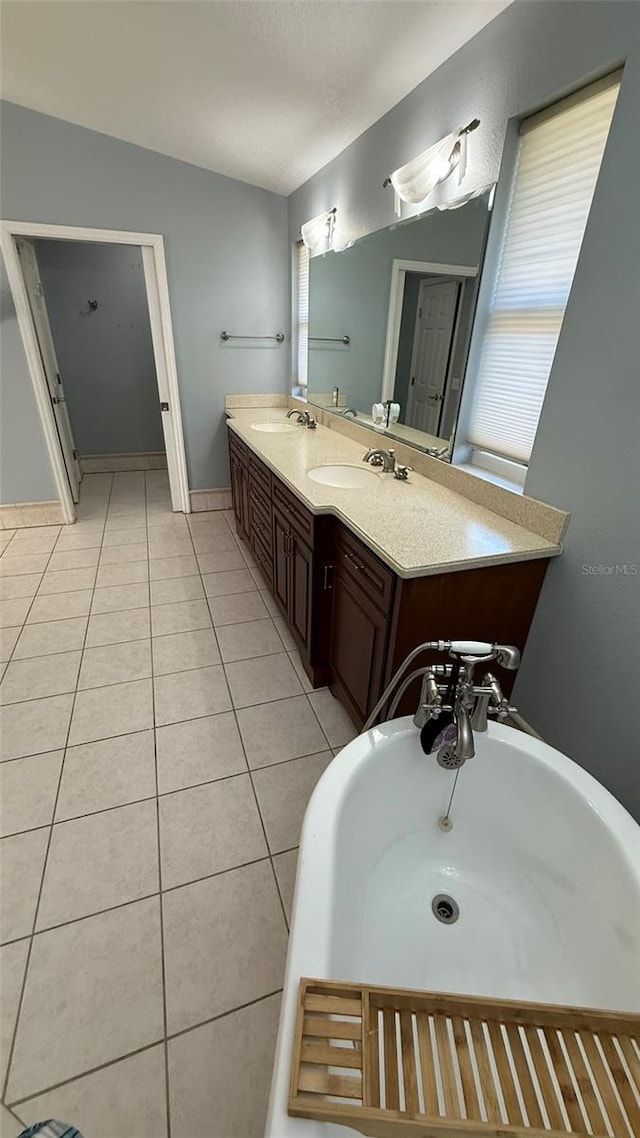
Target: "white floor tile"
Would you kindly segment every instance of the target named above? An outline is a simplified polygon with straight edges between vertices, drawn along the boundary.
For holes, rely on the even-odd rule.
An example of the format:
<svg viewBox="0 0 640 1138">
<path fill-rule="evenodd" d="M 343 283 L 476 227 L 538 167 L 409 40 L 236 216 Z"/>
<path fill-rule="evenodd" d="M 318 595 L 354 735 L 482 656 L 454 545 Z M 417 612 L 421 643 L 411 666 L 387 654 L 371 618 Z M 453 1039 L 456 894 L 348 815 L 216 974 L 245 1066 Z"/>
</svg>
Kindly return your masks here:
<svg viewBox="0 0 640 1138">
<path fill-rule="evenodd" d="M 255 789 L 268 840 L 271 853 L 278 853 L 298 845 L 301 826 L 309 799 L 319 778 L 333 758 L 331 750 L 319 754 L 297 759 L 277 765 L 256 770 L 253 774 Z"/>
<path fill-rule="evenodd" d="M 104 646 L 87 648 L 83 654 L 78 686 L 80 690 L 151 677 L 151 641 L 148 639 Z"/>
<path fill-rule="evenodd" d="M 43 657 L 62 652 L 78 650 L 83 647 L 88 618 L 84 616 L 33 624 L 25 626 L 21 633 L 13 655 L 14 660 L 24 659 L 41 656 Z"/>
<path fill-rule="evenodd" d="M 0 763 L 0 837 L 51 824 L 63 755 L 61 750 Z"/>
<path fill-rule="evenodd" d="M 233 711 L 156 728 L 156 744 L 159 794 L 163 794 L 244 772 L 247 770 L 243 748 Z"/>
<path fill-rule="evenodd" d="M 41 930 L 147 896 L 159 891 L 156 806 L 154 801 L 148 800 L 56 824 L 53 828 L 37 920 L 37 929 Z"/>
<path fill-rule="evenodd" d="M 219 664 L 221 659 L 216 638 L 211 627 L 198 630 L 176 633 L 166 636 L 156 636 L 153 640 L 153 667 L 155 675 L 159 675 Z"/>
<path fill-rule="evenodd" d="M 55 1118 L 71 1122 L 88 1138 L 166 1138 L 167 1130 L 166 1111 L 165 1060 L 163 1045 L 157 1045 L 23 1102 L 19 1108 L 29 1125 L 44 1118 Z M 186 1133 L 181 1138 L 190 1138 Z"/>
<path fill-rule="evenodd" d="M 231 701 L 223 667 L 220 665 L 154 677 L 156 726 L 217 714 L 231 709 Z"/>
<path fill-rule="evenodd" d="M 167 889 L 265 857 L 268 852 L 249 775 L 240 775 L 162 796 L 159 803 L 162 886 Z"/>
<path fill-rule="evenodd" d="M 273 856 L 273 863 L 276 874 L 279 889 L 289 924 L 291 923 L 292 908 L 294 895 L 299 850 L 296 848 Z"/>
<path fill-rule="evenodd" d="M 28 938 L 3 946 L 0 950 L 0 975 L 2 995 L 2 1003 L 0 1021 L 0 1085 L 4 1085 L 14 1031 L 25 972 L 29 942 Z"/>
<path fill-rule="evenodd" d="M 72 693 L 16 704 L 8 705 L 0 709 L 0 760 L 5 760 L 54 750 L 65 746 L 73 701 Z"/>
<path fill-rule="evenodd" d="M 60 594 L 36 596 L 29 611 L 27 623 L 47 622 L 82 616 L 86 616 L 89 612 L 92 596 L 92 590 L 79 590 Z"/>
<path fill-rule="evenodd" d="M 90 617 L 87 631 L 86 648 L 150 638 L 150 611 L 148 607 L 135 610 L 128 610 L 105 614 L 94 614 Z"/>
<path fill-rule="evenodd" d="M 81 656 L 80 651 L 72 651 L 13 661 L 8 665 L 0 686 L 0 705 L 17 703 L 74 691 L 76 686 Z"/>
<path fill-rule="evenodd" d="M 147 730 L 86 744 L 69 747 L 66 752 L 62 779 L 56 812 L 56 822 L 78 816 L 119 806 L 155 795 L 155 767 L 153 730 Z"/>
<path fill-rule="evenodd" d="M 151 615 L 153 636 L 159 636 L 211 627 L 211 619 L 206 600 L 192 600 L 177 603 L 154 606 Z"/>
<path fill-rule="evenodd" d="M 332 694 L 327 688 L 309 693 L 309 699 L 325 733 L 332 747 L 341 747 L 357 736 L 358 732 L 343 706 Z"/>
<path fill-rule="evenodd" d="M 30 598 L 34 597 L 43 578 L 41 574 L 36 573 L 34 574 L 23 574 L 18 576 L 0 577 L 0 601 L 9 600 L 19 598 Z"/>
<path fill-rule="evenodd" d="M 49 827 L 0 839 L 0 936 L 3 943 L 31 935 L 50 831 Z"/>
<path fill-rule="evenodd" d="M 171 1115 L 172 1133 L 178 1138 L 191 1138 L 206 1134 L 208 1138 L 262 1138 L 265 1126 L 281 997 L 275 995 L 180 1036 L 169 1043 L 169 1075 L 171 1090 Z"/>
<path fill-rule="evenodd" d="M 92 589 L 95 583 L 96 567 L 85 567 L 72 569 L 56 570 L 48 569 L 42 579 L 39 591 L 40 595 L 63 593 L 75 591 L 82 589 Z"/>
<path fill-rule="evenodd" d="M 291 759 L 320 752 L 328 748 L 327 741 L 305 695 L 245 708 L 238 711 L 238 722 L 250 768 L 261 767 Z"/>
<path fill-rule="evenodd" d="M 157 605 L 186 601 L 204 598 L 204 591 L 200 576 L 183 576 L 179 577 L 151 581 L 151 605 Z"/>
<path fill-rule="evenodd" d="M 163 1031 L 162 975 L 161 968 L 159 898 L 148 899 L 39 934 L 34 941 L 7 1091 L 8 1102 L 29 1096 L 162 1039 Z M 53 1038 L 64 1039 L 64 1046 L 50 1046 Z"/>
<path fill-rule="evenodd" d="M 279 653 L 282 649 L 282 643 L 272 620 L 268 618 L 264 620 L 227 625 L 219 628 L 217 634 L 222 659 L 226 663 Z"/>
<path fill-rule="evenodd" d="M 149 604 L 149 586 L 146 581 L 137 583 L 96 588 L 91 608 L 92 615 L 103 613 L 141 608 Z"/>
<path fill-rule="evenodd" d="M 168 1030 L 171 1034 L 276 991 L 282 987 L 286 952 L 287 930 L 270 863 L 264 860 L 163 894 Z"/>
<path fill-rule="evenodd" d="M 69 746 L 147 729 L 153 725 L 153 715 L 151 681 L 145 679 L 77 692 L 69 736 Z"/>
<path fill-rule="evenodd" d="M 225 668 L 234 706 L 239 708 L 301 694 L 302 690 L 300 683 L 286 653 L 267 656 L 227 664 Z"/>
</svg>

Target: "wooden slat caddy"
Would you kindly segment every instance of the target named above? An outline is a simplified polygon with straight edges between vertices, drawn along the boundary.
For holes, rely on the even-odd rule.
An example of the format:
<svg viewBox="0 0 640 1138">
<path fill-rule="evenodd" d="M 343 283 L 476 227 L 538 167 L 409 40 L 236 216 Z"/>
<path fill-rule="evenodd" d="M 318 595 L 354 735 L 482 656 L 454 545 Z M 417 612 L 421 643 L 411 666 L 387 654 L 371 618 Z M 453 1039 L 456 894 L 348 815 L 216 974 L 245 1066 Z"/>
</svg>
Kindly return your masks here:
<svg viewBox="0 0 640 1138">
<path fill-rule="evenodd" d="M 640 1138 L 640 1015 L 540 1004 L 526 1003 L 303 979 L 300 986 L 289 1099 L 289 1114 L 348 1126 L 375 1138 L 437 1138 L 474 1135 L 496 1138 L 562 1138 L 591 1135 L 600 1138 Z"/>
</svg>

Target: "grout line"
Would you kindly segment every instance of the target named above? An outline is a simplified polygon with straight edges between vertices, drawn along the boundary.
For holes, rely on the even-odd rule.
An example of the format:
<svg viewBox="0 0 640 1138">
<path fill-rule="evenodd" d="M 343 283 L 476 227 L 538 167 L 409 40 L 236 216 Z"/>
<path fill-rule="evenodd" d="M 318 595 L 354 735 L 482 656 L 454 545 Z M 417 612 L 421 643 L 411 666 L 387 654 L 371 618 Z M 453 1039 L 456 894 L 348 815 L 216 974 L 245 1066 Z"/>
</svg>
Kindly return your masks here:
<svg viewBox="0 0 640 1138">
<path fill-rule="evenodd" d="M 230 874 L 242 869 L 268 861 L 270 857 L 266 852 L 263 856 L 179 883 L 151 893 L 147 893 L 92 912 L 85 913 L 33 931 L 33 933 L 4 942 L 1 947 L 29 939 L 34 939 L 70 925 L 75 925 L 88 920 L 156 898 L 161 900 L 164 895 L 216 878 Z M 299 847 L 295 846 L 287 850 L 279 851 L 272 856 L 276 857 L 281 853 L 286 853 Z"/>
<path fill-rule="evenodd" d="M 241 731 L 236 707 L 232 697 L 225 664 L 223 663 L 224 674 L 231 701 L 233 714 L 245 761 L 246 766 L 263 835 L 270 865 L 286 928 L 288 933 L 289 929 L 285 908 L 278 881 L 266 827 L 260 806 L 255 784 L 249 764 L 245 744 Z M 214 633 L 220 652 L 220 646 L 214 626 Z M 272 625 L 277 635 L 277 628 L 271 619 Z"/>
<path fill-rule="evenodd" d="M 165 798 L 188 791 L 226 781 L 264 770 L 269 770 L 302 760 L 316 757 L 334 749 L 328 745 L 320 751 L 316 751 L 271 763 L 251 767 L 247 766 L 247 771 L 242 770 L 226 775 L 222 775 L 216 778 L 207 779 L 191 784 L 163 791 L 158 790 L 155 794 L 149 795 L 93 810 L 63 818 L 58 818 L 54 815 L 51 822 L 46 822 L 39 825 L 5 834 L 0 837 L 0 841 L 44 829 L 51 825 L 60 826 L 94 816 L 119 810 L 158 798 Z M 5 760 L 6 763 L 19 762 L 24 758 L 39 757 L 35 756 L 23 756 L 17 759 Z M 145 734 L 154 728 L 145 728 L 140 731 L 129 734 Z M 212 716 L 232 714 L 232 711 L 216 713 Z M 55 754 L 55 752 L 42 752 L 39 754 Z M 77 746 L 93 745 L 89 744 L 78 744 Z M 65 748 L 72 751 L 74 746 Z M 245 753 L 245 761 L 249 764 Z M 174 726 L 170 724 L 165 726 Z M 114 738 L 123 738 L 119 736 Z"/>
<path fill-rule="evenodd" d="M 100 1065 L 86 1070 L 63 1081 L 41 1089 L 31 1095 L 14 1101 L 12 1107 L 18 1107 L 44 1094 L 49 1093 L 85 1077 L 109 1068 L 152 1049 L 162 1044 L 164 1040 L 158 1039 L 142 1047 L 119 1056 Z M 177 1032 L 171 1034 L 164 1042 L 175 1039 L 222 1019 L 226 1018 L 240 1011 L 253 1006 L 282 993 L 283 988 L 278 988 L 243 1004 L 239 1005 Z"/>
<path fill-rule="evenodd" d="M 34 938 L 42 895 L 53 834 L 55 816 L 62 783 L 66 753 L 69 741 L 74 712 L 78 678 L 76 678 L 76 690 L 73 695 L 62 759 L 59 774 L 48 837 L 34 912 L 23 978 L 6 1065 L 6 1072 L 2 1088 L 2 1101 L 5 1099 L 10 1077 L 12 1063 L 24 1000 L 33 946 Z M 109 502 L 113 488 L 113 477 L 109 487 Z M 86 640 L 88 625 L 88 620 L 84 634 L 83 647 Z M 63 529 L 61 529 L 54 547 L 54 551 Z M 28 612 L 24 624 L 28 618 Z"/>
<path fill-rule="evenodd" d="M 169 1077 L 169 1063 L 167 1038 L 168 1026 L 167 993 L 165 950 L 163 893 L 162 876 L 162 858 L 159 789 L 157 742 L 155 726 L 156 721 L 155 684 L 152 677 L 151 687 L 152 693 L 152 715 L 155 785 L 156 836 L 159 895 L 160 942 L 161 964 L 164 1043 L 165 1097 L 167 1138 L 171 1138 L 171 1111 Z M 145 516 L 148 522 L 147 482 L 145 473 L 144 477 L 145 497 Z M 151 583 L 148 572 L 148 590 L 150 617 L 151 622 Z M 149 568 L 149 529 L 147 525 L 147 565 Z M 152 649 L 150 640 L 151 669 L 153 674 L 153 662 Z"/>
</svg>

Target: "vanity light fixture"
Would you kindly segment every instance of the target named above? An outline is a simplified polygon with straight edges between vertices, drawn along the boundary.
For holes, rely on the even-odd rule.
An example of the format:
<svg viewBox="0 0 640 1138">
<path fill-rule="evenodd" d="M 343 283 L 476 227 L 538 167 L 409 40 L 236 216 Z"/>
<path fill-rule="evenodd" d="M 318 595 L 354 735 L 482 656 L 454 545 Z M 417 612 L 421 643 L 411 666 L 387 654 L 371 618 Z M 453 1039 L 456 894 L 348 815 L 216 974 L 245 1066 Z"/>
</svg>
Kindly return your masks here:
<svg viewBox="0 0 640 1138">
<path fill-rule="evenodd" d="M 475 130 L 480 124 L 479 119 L 475 119 L 466 126 L 459 128 L 446 136 L 412 160 L 392 173 L 384 182 L 383 186 L 392 185 L 394 190 L 394 208 L 397 216 L 401 216 L 401 200 L 414 205 L 424 201 L 436 186 L 446 180 L 457 167 L 459 174 L 459 183 L 463 179 L 466 171 L 467 141 L 468 134 Z"/>
<path fill-rule="evenodd" d="M 330 210 L 318 214 L 301 226 L 301 236 L 305 246 L 311 252 L 316 251 L 324 244 L 323 252 L 331 248 L 337 210 L 335 206 Z"/>
</svg>

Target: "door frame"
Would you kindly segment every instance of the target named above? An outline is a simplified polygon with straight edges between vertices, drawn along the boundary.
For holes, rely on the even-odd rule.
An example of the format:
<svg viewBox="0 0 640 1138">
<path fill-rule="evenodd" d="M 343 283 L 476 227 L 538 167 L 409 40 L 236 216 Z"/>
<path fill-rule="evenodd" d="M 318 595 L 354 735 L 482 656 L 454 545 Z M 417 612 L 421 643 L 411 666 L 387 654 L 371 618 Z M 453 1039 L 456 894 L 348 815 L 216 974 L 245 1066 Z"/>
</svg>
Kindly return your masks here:
<svg viewBox="0 0 640 1138">
<path fill-rule="evenodd" d="M 406 275 L 409 272 L 469 278 L 477 277 L 481 266 L 457 265 L 398 259 L 393 259 L 392 263 L 389 304 L 381 398 L 383 402 L 393 399 L 399 344 Z"/>
<path fill-rule="evenodd" d="M 173 511 L 191 512 L 182 420 L 163 235 L 40 223 L 1 220 L 0 225 L 0 242 L 41 423 L 65 522 L 72 523 L 77 517 L 58 436 L 35 328 L 14 238 L 45 238 L 63 240 L 120 244 L 141 247 L 159 396 L 161 398 L 160 382 L 166 385 L 170 410 L 163 413 L 163 426 L 166 419 L 167 459 Z"/>
</svg>

